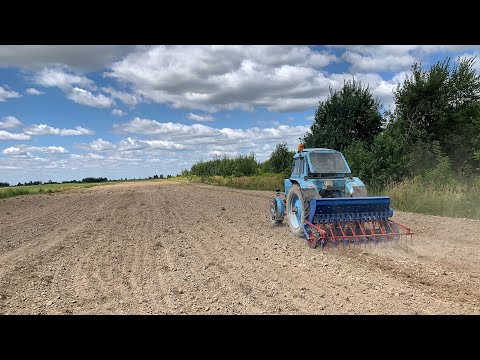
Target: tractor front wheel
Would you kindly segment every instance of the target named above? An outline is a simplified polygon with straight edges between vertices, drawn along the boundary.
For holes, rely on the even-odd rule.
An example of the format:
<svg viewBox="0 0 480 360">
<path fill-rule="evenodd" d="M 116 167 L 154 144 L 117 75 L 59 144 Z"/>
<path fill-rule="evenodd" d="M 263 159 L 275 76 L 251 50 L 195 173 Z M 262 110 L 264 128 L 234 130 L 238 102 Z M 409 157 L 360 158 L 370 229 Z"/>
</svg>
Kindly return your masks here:
<svg viewBox="0 0 480 360">
<path fill-rule="evenodd" d="M 293 185 L 290 189 L 288 193 L 286 203 L 288 223 L 291 231 L 296 236 L 300 237 L 304 235 L 303 230 L 303 225 L 308 216 L 309 212 L 309 202 L 305 198 L 301 191 L 300 187 L 297 185 Z"/>
<path fill-rule="evenodd" d="M 272 225 L 275 226 L 282 224 L 284 218 L 278 219 L 278 213 L 277 204 L 275 199 L 271 199 L 273 200 L 271 201 L 267 211 L 267 217 Z"/>
</svg>

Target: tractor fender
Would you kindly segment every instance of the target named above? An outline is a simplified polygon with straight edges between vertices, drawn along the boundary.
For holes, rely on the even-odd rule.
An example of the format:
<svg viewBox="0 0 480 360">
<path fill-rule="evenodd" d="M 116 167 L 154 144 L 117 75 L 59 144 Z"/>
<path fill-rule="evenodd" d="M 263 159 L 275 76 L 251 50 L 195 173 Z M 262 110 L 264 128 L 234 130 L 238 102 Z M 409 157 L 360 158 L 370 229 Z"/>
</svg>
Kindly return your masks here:
<svg viewBox="0 0 480 360">
<path fill-rule="evenodd" d="M 357 177 L 353 177 L 352 180 L 346 182 L 345 186 L 347 195 L 348 193 L 352 197 L 364 197 L 368 196 L 367 188 L 366 187 L 364 183 Z"/>
<path fill-rule="evenodd" d="M 310 200 L 316 198 L 321 198 L 321 197 L 318 192 L 315 188 L 311 188 L 305 189 L 301 189 L 301 191 L 304 196 L 305 200 L 309 201 Z"/>
</svg>

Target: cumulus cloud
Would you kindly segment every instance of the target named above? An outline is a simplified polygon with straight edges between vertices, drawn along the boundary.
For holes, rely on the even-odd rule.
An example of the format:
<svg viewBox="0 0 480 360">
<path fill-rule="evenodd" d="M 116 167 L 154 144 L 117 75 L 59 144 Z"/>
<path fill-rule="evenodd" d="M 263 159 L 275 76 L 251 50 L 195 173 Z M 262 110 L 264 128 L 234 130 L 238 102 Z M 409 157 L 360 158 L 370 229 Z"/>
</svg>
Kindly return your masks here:
<svg viewBox="0 0 480 360">
<path fill-rule="evenodd" d="M 214 121 L 214 117 L 210 115 L 204 115 L 204 116 L 196 114 L 190 112 L 187 116 L 188 119 L 195 121 L 203 122 L 207 122 Z"/>
<path fill-rule="evenodd" d="M 2 45 L 0 48 L 0 67 L 19 67 L 29 69 L 36 69 L 57 64 L 64 64 L 81 71 L 93 71 L 102 69 L 112 62 L 121 59 L 124 55 L 133 50 L 137 46 L 123 45 Z"/>
<path fill-rule="evenodd" d="M 77 148 L 87 151 L 102 151 L 113 150 L 117 147 L 114 144 L 101 138 L 98 139 L 88 144 L 79 144 L 78 143 Z"/>
<path fill-rule="evenodd" d="M 6 131 L 0 130 L 0 141 L 15 140 L 29 140 L 31 139 L 30 135 L 23 133 L 11 133 Z"/>
<path fill-rule="evenodd" d="M 106 75 L 132 87 L 132 93 L 145 99 L 179 108 L 195 109 L 210 112 L 235 109 L 252 110 L 257 107 L 265 107 L 271 111 L 291 111 L 305 109 L 315 104 L 320 96 L 327 94 L 331 83 L 318 68 L 338 60 L 335 55 L 315 51 L 305 46 L 151 46 L 130 54 L 120 61 L 113 64 Z"/>
<path fill-rule="evenodd" d="M 120 116 L 121 117 L 126 115 L 126 112 L 123 111 L 119 109 L 113 109 L 111 113 L 116 116 Z"/>
<path fill-rule="evenodd" d="M 114 103 L 114 101 L 102 94 L 95 95 L 89 91 L 81 88 L 75 87 L 67 94 L 67 98 L 77 103 L 88 106 L 92 107 L 103 108 L 111 107 Z"/>
<path fill-rule="evenodd" d="M 126 92 L 122 91 L 116 90 L 110 87 L 105 87 L 101 90 L 105 92 L 105 93 L 110 94 L 112 98 L 117 99 L 124 103 L 125 104 L 130 106 L 134 106 L 138 104 L 141 100 L 141 98 L 139 95 Z"/>
<path fill-rule="evenodd" d="M 45 94 L 45 93 L 34 88 L 27 88 L 26 91 L 27 94 L 32 95 L 40 95 Z"/>
<path fill-rule="evenodd" d="M 30 146 L 23 144 L 12 146 L 7 148 L 2 151 L 2 154 L 12 156 L 23 155 L 27 155 L 30 153 L 41 152 L 39 153 L 58 154 L 63 154 L 68 153 L 68 150 L 60 146 L 54 146 L 40 147 Z"/>
<path fill-rule="evenodd" d="M 82 159 L 80 160 L 90 159 L 99 160 L 104 159 L 104 156 L 92 153 L 87 153 L 89 154 L 72 154 L 70 155 L 72 159 Z"/>
<path fill-rule="evenodd" d="M 20 120 L 13 116 L 5 116 L 7 117 L 3 117 L 0 121 L 0 128 L 8 129 L 11 128 L 16 128 L 21 126 L 22 124 Z"/>
<path fill-rule="evenodd" d="M 474 49 L 479 50 L 480 46 L 476 45 L 359 45 L 341 46 L 331 46 L 347 50 L 342 54 L 342 58 L 351 64 L 350 71 L 355 72 L 386 71 L 396 71 L 407 70 L 415 62 L 422 62 L 427 59 L 427 55 L 434 53 L 451 53 L 469 49 L 470 50 Z"/>
<path fill-rule="evenodd" d="M 89 79 L 83 75 L 76 73 L 72 71 L 68 67 L 62 66 L 57 66 L 55 67 L 47 67 L 35 74 L 33 79 L 36 84 L 46 87 L 57 87 L 65 91 L 70 91 L 73 86 L 89 86 L 93 85 L 93 81 Z"/>
<path fill-rule="evenodd" d="M 354 52 L 346 51 L 342 57 L 351 64 L 350 70 L 353 72 L 389 71 L 396 71 L 410 67 L 413 62 L 415 62 L 415 58 L 410 55 L 389 55 L 391 54 L 380 56 L 365 56 Z"/>
<path fill-rule="evenodd" d="M 75 127 L 75 129 L 63 129 L 55 128 L 45 124 L 40 124 L 38 125 L 34 124 L 23 130 L 27 135 L 51 135 L 70 136 L 93 135 L 94 133 L 92 130 L 78 126 Z"/>
<path fill-rule="evenodd" d="M 95 94 L 88 90 L 89 89 L 97 89 L 93 81 L 85 76 L 81 74 L 74 72 L 69 68 L 65 66 L 61 66 L 45 68 L 34 75 L 34 81 L 39 85 L 47 87 L 59 87 L 65 94 L 68 99 L 76 103 L 87 106 L 99 108 L 107 108 L 112 106 L 115 104 L 114 100 L 100 93 L 99 94 Z M 78 87 L 81 86 L 88 88 L 86 89 L 82 88 Z"/>
<path fill-rule="evenodd" d="M 277 143 L 287 141 L 292 147 L 296 146 L 299 137 L 303 137 L 308 130 L 309 126 L 295 126 L 279 125 L 274 127 L 264 128 L 255 127 L 244 129 L 222 128 L 220 129 L 199 124 L 187 125 L 169 122 L 162 123 L 155 120 L 136 118 L 126 123 L 114 125 L 114 131 L 118 134 L 131 134 L 147 136 L 154 140 L 138 141 L 130 137 L 122 143 L 123 148 L 137 149 L 141 148 L 146 149 L 145 144 L 163 147 L 167 149 L 186 149 L 193 150 L 192 159 L 198 158 L 206 154 L 210 155 L 220 153 L 231 156 L 254 150 L 260 159 L 266 159 Z"/>
<path fill-rule="evenodd" d="M 4 102 L 8 99 L 15 98 L 19 98 L 23 96 L 21 95 L 17 92 L 9 90 L 1 86 L 0 87 L 0 102 Z"/>
</svg>

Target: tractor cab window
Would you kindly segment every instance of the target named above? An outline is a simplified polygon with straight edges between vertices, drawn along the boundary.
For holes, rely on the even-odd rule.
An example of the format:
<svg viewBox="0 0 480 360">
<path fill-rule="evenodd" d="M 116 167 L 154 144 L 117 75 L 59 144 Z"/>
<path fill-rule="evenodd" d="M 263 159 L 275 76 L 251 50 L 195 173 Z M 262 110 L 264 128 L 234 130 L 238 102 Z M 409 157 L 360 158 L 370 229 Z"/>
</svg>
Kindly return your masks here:
<svg viewBox="0 0 480 360">
<path fill-rule="evenodd" d="M 339 153 L 312 153 L 310 156 L 311 165 L 312 165 L 314 173 L 344 173 L 348 172 L 347 164 L 343 158 Z"/>
<path fill-rule="evenodd" d="M 296 158 L 294 162 L 294 167 L 293 174 L 296 175 L 300 175 L 303 173 L 304 163 L 304 158 Z"/>
</svg>

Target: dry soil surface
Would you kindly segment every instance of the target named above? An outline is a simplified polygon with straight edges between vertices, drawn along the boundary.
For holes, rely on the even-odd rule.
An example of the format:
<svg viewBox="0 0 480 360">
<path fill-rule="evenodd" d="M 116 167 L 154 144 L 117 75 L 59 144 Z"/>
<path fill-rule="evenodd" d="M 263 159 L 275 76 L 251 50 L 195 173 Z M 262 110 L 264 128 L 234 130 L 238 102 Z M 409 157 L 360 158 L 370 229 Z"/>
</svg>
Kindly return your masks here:
<svg viewBox="0 0 480 360">
<path fill-rule="evenodd" d="M 394 219 L 411 227 L 416 233 L 412 243 L 382 245 L 365 249 L 352 248 L 333 250 L 309 249 L 305 240 L 291 235 L 287 225 L 273 228 L 266 219 L 266 208 L 273 193 L 260 191 L 246 191 L 199 184 L 161 181 L 112 185 L 45 195 L 23 196 L 0 201 L 0 314 L 399 314 L 480 314 L 480 221 L 396 212 Z"/>
</svg>

